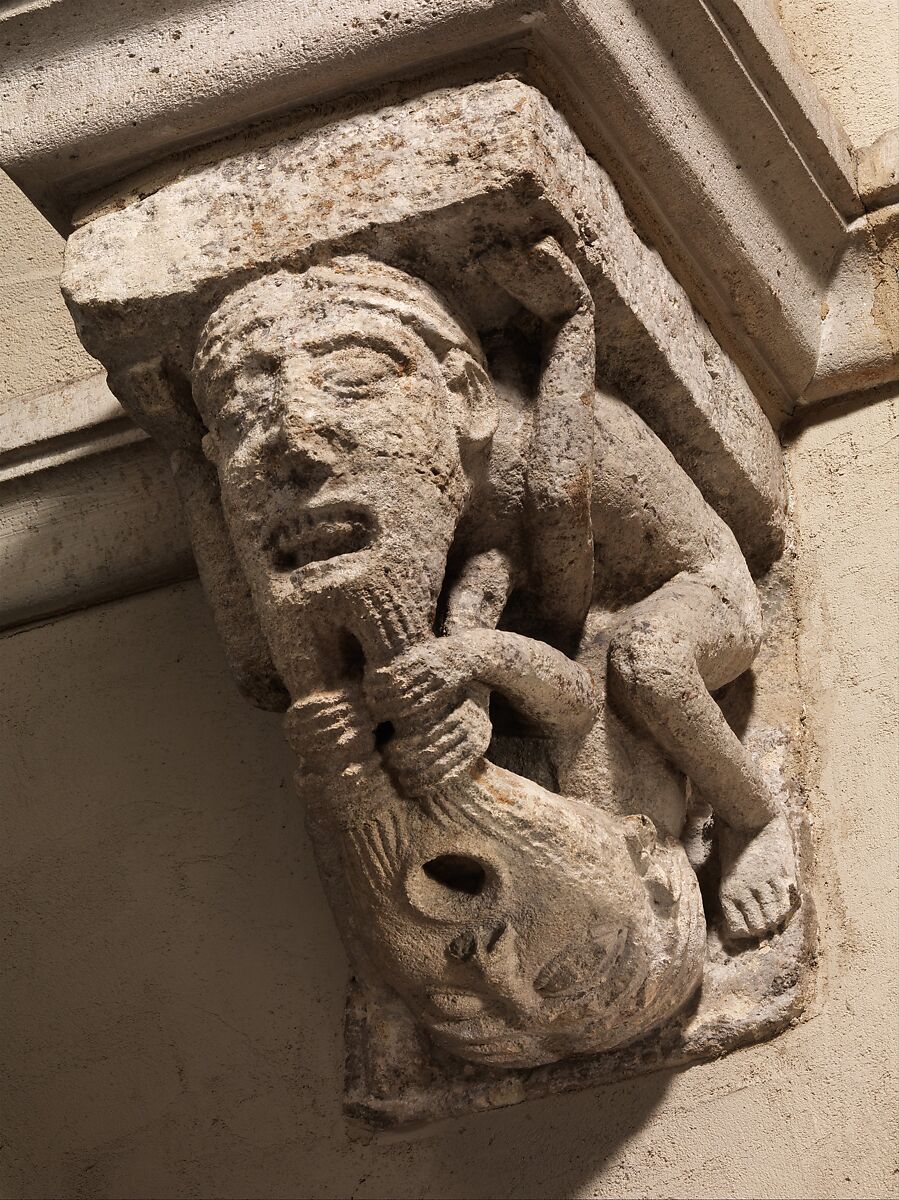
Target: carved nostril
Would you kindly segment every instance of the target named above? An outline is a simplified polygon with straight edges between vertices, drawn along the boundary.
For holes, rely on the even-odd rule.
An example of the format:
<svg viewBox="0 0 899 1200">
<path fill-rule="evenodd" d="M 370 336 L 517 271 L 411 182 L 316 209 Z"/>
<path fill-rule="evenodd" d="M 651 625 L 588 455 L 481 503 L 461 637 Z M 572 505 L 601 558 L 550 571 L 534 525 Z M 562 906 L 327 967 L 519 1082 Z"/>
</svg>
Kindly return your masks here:
<svg viewBox="0 0 899 1200">
<path fill-rule="evenodd" d="M 485 933 L 484 942 L 484 951 L 489 954 L 493 952 L 507 930 L 507 925 L 505 921 L 500 921 L 487 929 Z"/>
<path fill-rule="evenodd" d="M 287 472 L 287 481 L 300 492 L 315 492 L 333 475 L 333 468 L 327 460 L 328 454 L 313 454 L 301 447 L 290 446 L 282 451 L 284 464 Z"/>
<path fill-rule="evenodd" d="M 447 954 L 458 961 L 463 962 L 470 961 L 475 955 L 477 951 L 477 939 L 473 933 L 468 932 L 459 935 L 447 946 Z"/>
<path fill-rule="evenodd" d="M 423 864 L 422 869 L 427 876 L 449 890 L 473 896 L 478 895 L 483 889 L 486 882 L 486 873 L 484 867 L 476 860 L 467 856 L 456 854 L 445 854 Z"/>
</svg>

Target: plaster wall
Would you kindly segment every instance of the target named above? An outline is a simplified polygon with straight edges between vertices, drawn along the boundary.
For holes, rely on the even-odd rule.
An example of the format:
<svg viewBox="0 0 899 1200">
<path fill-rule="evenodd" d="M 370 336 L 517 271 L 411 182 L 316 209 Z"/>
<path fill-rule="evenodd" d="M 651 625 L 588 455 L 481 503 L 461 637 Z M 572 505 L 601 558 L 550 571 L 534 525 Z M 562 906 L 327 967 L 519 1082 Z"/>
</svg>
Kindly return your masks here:
<svg viewBox="0 0 899 1200">
<path fill-rule="evenodd" d="M 867 0 L 862 5 L 848 0 L 771 0 L 798 58 L 814 79 L 820 91 L 856 147 L 868 145 L 899 124 L 899 2 L 895 0 Z"/>
<path fill-rule="evenodd" d="M 1 1026 L 5 1029 L 3 1189 L 14 1196 L 515 1197 L 886 1197 L 894 1195 L 896 844 L 895 658 L 897 629 L 894 515 L 896 399 L 870 405 L 846 401 L 796 435 L 788 450 L 799 528 L 797 567 L 805 614 L 799 648 L 815 755 L 809 779 L 816 823 L 823 954 L 819 1003 L 810 1020 L 776 1040 L 715 1063 L 452 1123 L 405 1140 L 350 1142 L 340 1116 L 341 1026 L 346 964 L 312 864 L 277 718 L 253 711 L 236 695 L 197 584 L 163 589 L 0 639 L 0 675 L 3 679 L 6 873 Z"/>
</svg>

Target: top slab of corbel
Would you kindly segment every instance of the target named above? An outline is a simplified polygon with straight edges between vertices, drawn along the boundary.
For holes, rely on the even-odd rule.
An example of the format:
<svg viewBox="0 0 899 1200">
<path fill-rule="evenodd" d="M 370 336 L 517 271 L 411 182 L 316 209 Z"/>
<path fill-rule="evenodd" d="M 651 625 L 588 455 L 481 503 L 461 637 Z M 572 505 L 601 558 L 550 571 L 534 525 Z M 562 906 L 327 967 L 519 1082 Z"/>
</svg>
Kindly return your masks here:
<svg viewBox="0 0 899 1200">
<path fill-rule="evenodd" d="M 184 171 L 142 199 L 127 195 L 73 232 L 68 244 L 63 285 L 86 347 L 105 364 L 121 393 L 131 367 L 162 357 L 168 372 L 188 377 L 199 330 L 220 298 L 249 277 L 284 267 L 298 269 L 332 252 L 366 252 L 410 271 L 453 297 L 479 330 L 499 327 L 513 305 L 480 265 L 479 257 L 499 242 L 530 243 L 551 232 L 578 264 L 595 297 L 599 370 L 653 426 L 736 532 L 753 564 L 763 568 L 776 557 L 782 544 L 784 508 L 781 456 L 775 434 L 739 370 L 719 346 L 660 257 L 637 236 L 606 173 L 587 155 L 572 129 L 538 90 L 514 78 L 442 89 L 298 132 Z"/>
<path fill-rule="evenodd" d="M 859 196 L 854 156 L 843 133 L 794 59 L 766 0 L 476 0 L 343 0 L 339 3 L 280 0 L 190 0 L 163 10 L 154 0 L 91 0 L 21 0 L 0 13 L 0 72 L 5 115 L 0 126 L 0 163 L 27 194 L 66 231 L 80 202 L 141 167 L 269 117 L 404 78 L 451 73 L 458 82 L 498 75 L 510 66 L 544 92 L 571 123 L 589 153 L 604 165 L 643 235 L 651 238 L 712 329 L 743 370 L 776 426 L 797 406 L 896 377 L 895 347 L 883 316 L 883 273 L 864 227 L 866 202 Z"/>
</svg>

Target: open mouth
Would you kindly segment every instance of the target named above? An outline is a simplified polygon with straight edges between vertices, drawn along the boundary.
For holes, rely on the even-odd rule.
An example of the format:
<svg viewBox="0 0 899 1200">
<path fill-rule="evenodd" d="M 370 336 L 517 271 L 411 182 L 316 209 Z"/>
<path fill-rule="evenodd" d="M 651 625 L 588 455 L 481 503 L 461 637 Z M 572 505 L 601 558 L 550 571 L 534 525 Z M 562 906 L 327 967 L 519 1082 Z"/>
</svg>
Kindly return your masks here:
<svg viewBox="0 0 899 1200">
<path fill-rule="evenodd" d="M 318 562 L 322 562 L 367 549 L 373 542 L 376 530 L 372 514 L 362 506 L 336 502 L 306 510 L 275 528 L 269 536 L 267 547 L 276 571 L 289 573 Z"/>
<path fill-rule="evenodd" d="M 534 1052 L 534 1036 L 525 1031 L 510 1028 L 509 1024 L 500 1018 L 491 1018 L 483 1020 L 464 1023 L 448 1022 L 432 1026 L 431 1033 L 437 1043 L 450 1052 L 470 1061 L 499 1066 L 530 1062 Z"/>
</svg>

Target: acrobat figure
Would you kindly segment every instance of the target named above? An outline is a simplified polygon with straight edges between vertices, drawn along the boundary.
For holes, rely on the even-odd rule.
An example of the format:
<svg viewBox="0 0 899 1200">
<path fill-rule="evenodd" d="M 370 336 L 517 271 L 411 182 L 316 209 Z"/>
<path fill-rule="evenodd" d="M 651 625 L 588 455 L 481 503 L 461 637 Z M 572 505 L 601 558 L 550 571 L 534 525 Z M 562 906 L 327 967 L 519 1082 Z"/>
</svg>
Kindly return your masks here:
<svg viewBox="0 0 899 1200">
<path fill-rule="evenodd" d="M 220 302 L 200 337 L 192 379 L 212 479 L 206 488 L 196 457 L 186 464 L 206 490 L 187 482 L 206 521 L 195 541 L 201 561 L 205 537 L 217 552 L 206 573 L 214 582 L 228 554 L 248 587 L 254 637 L 238 629 L 231 643 L 265 647 L 272 661 L 240 659 L 239 675 L 257 679 L 272 671 L 290 699 L 286 733 L 302 761 L 298 779 L 323 880 L 359 974 L 385 980 L 442 1046 L 471 1061 L 521 1067 L 624 1045 L 675 1016 L 694 996 L 706 961 L 706 928 L 698 884 L 681 841 L 686 810 L 682 772 L 721 818 L 722 910 L 727 934 L 747 940 L 777 929 L 798 903 L 791 835 L 778 799 L 710 695 L 750 667 L 762 636 L 759 597 L 735 538 L 667 448 L 628 405 L 595 385 L 594 315 L 587 287 L 558 246 L 549 239 L 523 254 L 500 255 L 490 264 L 495 276 L 550 333 L 534 387 L 505 375 L 445 299 L 413 275 L 360 255 L 254 280 Z M 527 723 L 503 741 L 493 695 Z"/>
<path fill-rule="evenodd" d="M 612 707 L 644 728 L 718 816 L 722 910 L 727 934 L 734 939 L 758 938 L 783 924 L 798 903 L 792 838 L 782 807 L 757 762 L 729 726 L 712 694 L 749 669 L 759 649 L 763 629 L 758 593 L 736 538 L 662 442 L 626 403 L 602 389 L 592 395 L 592 429 L 585 431 L 581 380 L 592 377 L 593 308 L 585 286 L 553 242 L 501 266 L 502 281 L 543 318 L 555 319 L 556 331 L 542 371 L 530 457 L 551 480 L 538 491 L 543 510 L 530 526 L 531 572 L 544 570 L 544 603 L 565 639 L 567 620 L 579 643 L 573 659 L 546 644 L 493 628 L 525 571 L 520 547 L 487 546 L 465 564 L 449 600 L 444 636 L 423 641 L 369 677 L 369 699 L 408 739 L 392 748 L 392 758 L 423 784 L 431 761 L 451 767 L 483 750 L 457 707 L 474 683 L 504 694 L 550 736 L 561 737 L 566 751 L 556 763 L 559 792 L 621 811 L 615 791 L 596 795 L 596 760 L 607 753 L 605 721 L 588 721 L 590 687 L 605 680 Z M 645 808 L 663 834 L 680 835 L 685 813 L 646 793 Z M 578 499 L 569 499 L 587 445 L 591 486 L 588 535 L 579 528 Z M 579 634 L 577 607 L 587 573 L 577 563 L 592 538 L 588 608 Z M 522 503 L 524 525 L 535 505 L 534 468 L 528 471 L 531 493 Z"/>
</svg>

